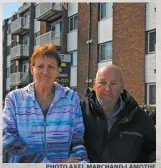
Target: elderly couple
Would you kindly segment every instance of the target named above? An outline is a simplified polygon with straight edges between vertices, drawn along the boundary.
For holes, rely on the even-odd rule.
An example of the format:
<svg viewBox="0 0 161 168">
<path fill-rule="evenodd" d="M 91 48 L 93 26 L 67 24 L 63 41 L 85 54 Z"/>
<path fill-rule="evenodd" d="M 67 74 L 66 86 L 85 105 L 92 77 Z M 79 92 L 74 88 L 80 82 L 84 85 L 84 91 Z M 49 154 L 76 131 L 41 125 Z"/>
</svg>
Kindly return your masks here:
<svg viewBox="0 0 161 168">
<path fill-rule="evenodd" d="M 59 55 L 52 44 L 49 44 L 38 47 L 33 54 L 30 61 L 30 71 L 35 81 L 25 87 L 11 91 L 6 97 L 5 102 L 5 106 L 3 112 L 3 162 L 12 163 L 85 163 L 89 162 L 94 163 L 134 163 L 132 162 L 142 163 L 155 162 L 156 158 L 156 131 L 151 119 L 139 106 L 132 96 L 124 88 L 123 72 L 117 67 L 113 65 L 107 65 L 98 70 L 94 83 L 92 92 L 88 88 L 85 96 L 81 103 L 77 94 L 71 89 L 54 82 L 59 73 L 59 69 L 61 65 L 61 60 Z"/>
</svg>

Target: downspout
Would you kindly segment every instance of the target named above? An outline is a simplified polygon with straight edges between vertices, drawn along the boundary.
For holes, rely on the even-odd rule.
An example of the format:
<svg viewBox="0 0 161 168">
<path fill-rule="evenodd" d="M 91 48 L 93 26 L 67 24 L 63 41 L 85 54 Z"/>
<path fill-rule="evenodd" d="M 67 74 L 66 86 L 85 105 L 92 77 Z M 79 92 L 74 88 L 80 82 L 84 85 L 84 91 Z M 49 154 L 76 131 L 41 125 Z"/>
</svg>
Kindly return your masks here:
<svg viewBox="0 0 161 168">
<path fill-rule="evenodd" d="M 88 42 L 87 40 L 88 48 L 88 72 L 87 79 L 88 87 L 90 87 L 91 80 L 90 77 L 90 58 L 91 60 L 90 52 L 92 39 L 91 38 L 91 3 L 88 3 L 89 7 L 89 11 L 88 9 L 89 13 L 89 17 L 88 28 Z"/>
<path fill-rule="evenodd" d="M 6 88 L 6 84 L 7 72 L 6 67 L 7 69 L 7 29 L 8 19 L 4 19 L 4 25 L 2 26 L 4 26 L 2 30 L 4 32 L 2 32 L 4 35 L 3 40 L 2 38 L 3 42 L 3 89 L 4 87 L 3 92 L 3 102 L 5 99 L 5 97 L 7 93 Z M 11 70 L 10 71 L 11 73 Z"/>
<path fill-rule="evenodd" d="M 30 28 L 29 35 L 30 39 L 29 37 L 30 41 L 29 42 L 29 61 L 34 51 L 34 45 L 33 47 L 34 41 L 34 25 L 35 27 L 34 22 L 35 14 L 35 10 L 36 6 L 35 8 L 35 3 L 31 3 L 30 10 Z M 33 80 L 30 70 L 29 71 L 29 81 L 30 83 L 34 81 Z"/>
</svg>

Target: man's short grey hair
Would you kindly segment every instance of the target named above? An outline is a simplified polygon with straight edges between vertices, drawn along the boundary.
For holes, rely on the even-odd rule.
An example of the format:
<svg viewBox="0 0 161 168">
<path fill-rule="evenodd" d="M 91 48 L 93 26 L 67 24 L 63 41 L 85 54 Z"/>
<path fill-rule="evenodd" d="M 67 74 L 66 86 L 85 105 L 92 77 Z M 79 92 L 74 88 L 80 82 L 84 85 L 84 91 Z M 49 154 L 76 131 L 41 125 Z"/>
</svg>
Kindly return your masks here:
<svg viewBox="0 0 161 168">
<path fill-rule="evenodd" d="M 119 71 L 120 73 L 120 80 L 124 88 L 124 75 L 122 70 L 117 66 L 113 64 L 107 64 L 105 65 L 99 69 L 98 70 L 96 74 L 96 79 L 95 77 L 96 81 L 98 77 L 101 72 L 105 69 L 115 69 Z"/>
</svg>

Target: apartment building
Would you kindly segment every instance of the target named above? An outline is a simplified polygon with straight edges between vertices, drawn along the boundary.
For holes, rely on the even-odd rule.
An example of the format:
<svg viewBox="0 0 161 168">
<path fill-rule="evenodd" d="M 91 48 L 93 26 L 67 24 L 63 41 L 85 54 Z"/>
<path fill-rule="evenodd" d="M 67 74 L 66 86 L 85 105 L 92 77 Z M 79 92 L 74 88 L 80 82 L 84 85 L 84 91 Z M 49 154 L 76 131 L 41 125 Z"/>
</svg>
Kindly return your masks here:
<svg viewBox="0 0 161 168">
<path fill-rule="evenodd" d="M 78 83 L 77 88 L 80 93 L 83 93 L 88 86 L 92 86 L 96 71 L 106 63 L 111 63 L 116 65 L 120 67 L 124 73 L 125 84 L 125 88 L 129 91 L 140 104 L 145 103 L 153 105 L 157 104 L 156 103 L 156 66 L 155 62 L 156 26 L 155 19 L 156 21 L 156 7 L 155 3 L 103 3 L 97 4 L 95 3 L 91 4 L 81 3 L 78 7 L 78 64 L 77 68 L 78 72 Z"/>
<path fill-rule="evenodd" d="M 29 67 L 29 56 L 33 51 L 33 45 L 32 47 L 33 41 L 33 31 L 34 24 L 30 24 L 33 23 L 34 6 L 30 3 L 24 3 L 24 5 L 23 6 L 19 8 L 18 12 L 9 18 L 5 20 L 5 25 L 3 29 L 4 31 L 4 41 L 3 46 L 4 50 L 4 54 L 3 56 L 6 67 L 6 71 L 4 68 L 4 86 L 6 86 L 4 95 L 11 90 L 22 87 L 29 83 L 30 79 L 30 74 L 28 73 Z M 5 79 L 6 76 L 6 81 Z"/>
<path fill-rule="evenodd" d="M 69 62 L 68 66 L 70 78 L 68 85 L 82 95 L 87 87 L 92 87 L 94 78 L 97 70 L 105 64 L 108 63 L 117 65 L 124 71 L 125 86 L 133 95 L 139 103 L 156 104 L 156 72 L 155 55 L 156 33 L 156 7 L 155 3 L 67 3 L 60 3 L 24 3 L 15 15 L 4 21 L 3 28 L 4 39 L 3 40 L 4 72 L 4 78 L 3 82 L 5 87 L 4 96 L 9 90 L 24 86 L 30 81 L 32 81 L 31 75 L 28 72 L 29 57 L 37 46 L 41 44 L 51 43 L 55 44 L 57 50 L 61 55 L 63 60 Z M 9 34 L 7 31 L 10 24 L 11 30 Z"/>
</svg>

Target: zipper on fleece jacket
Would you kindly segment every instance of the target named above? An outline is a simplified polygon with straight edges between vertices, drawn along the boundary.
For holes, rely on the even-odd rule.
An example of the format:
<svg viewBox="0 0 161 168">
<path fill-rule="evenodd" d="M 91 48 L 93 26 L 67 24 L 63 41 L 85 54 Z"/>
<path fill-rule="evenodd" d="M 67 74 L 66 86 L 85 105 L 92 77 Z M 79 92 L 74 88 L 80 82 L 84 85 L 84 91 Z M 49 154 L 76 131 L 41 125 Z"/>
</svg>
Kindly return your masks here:
<svg viewBox="0 0 161 168">
<path fill-rule="evenodd" d="M 46 134 L 46 115 L 44 115 L 44 137 L 45 151 L 45 157 L 47 157 L 47 147 Z"/>
<path fill-rule="evenodd" d="M 47 146 L 46 133 L 46 126 L 47 114 L 49 110 L 50 106 L 49 108 L 43 111 L 41 109 L 44 119 L 44 139 L 45 153 L 45 158 L 47 155 Z"/>
</svg>

